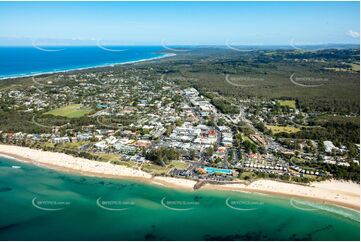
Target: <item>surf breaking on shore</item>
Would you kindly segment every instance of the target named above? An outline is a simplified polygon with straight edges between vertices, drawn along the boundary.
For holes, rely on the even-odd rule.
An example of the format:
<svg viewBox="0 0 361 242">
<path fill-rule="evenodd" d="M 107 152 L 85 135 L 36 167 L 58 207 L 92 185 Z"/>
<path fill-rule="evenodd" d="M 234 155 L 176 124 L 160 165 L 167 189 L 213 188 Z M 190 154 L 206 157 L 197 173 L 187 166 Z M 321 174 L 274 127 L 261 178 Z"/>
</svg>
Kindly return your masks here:
<svg viewBox="0 0 361 242">
<path fill-rule="evenodd" d="M 82 67 L 74 68 L 69 68 L 61 69 L 50 71 L 44 71 L 25 73 L 16 74 L 10 75 L 6 75 L 0 76 L 0 80 L 14 79 L 19 78 L 33 77 L 37 76 L 53 74 L 65 73 L 70 72 L 87 70 L 97 68 L 112 67 L 118 65 L 123 65 L 134 64 L 147 61 L 151 61 L 174 56 L 177 54 L 170 53 L 166 53 L 159 56 L 130 61 L 121 62 L 107 63 L 96 65 Z"/>
<path fill-rule="evenodd" d="M 12 159 L 52 169 L 84 175 L 101 177 L 125 179 L 132 179 L 163 186 L 179 189 L 193 190 L 197 182 L 189 179 L 176 178 L 170 177 L 154 176 L 141 170 L 134 169 L 124 166 L 111 164 L 110 162 L 102 162 L 71 156 L 66 154 L 39 150 L 17 146 L 0 144 L 0 155 Z M 257 180 L 248 185 L 236 183 L 232 184 L 216 185 L 206 184 L 201 189 L 210 189 L 227 191 L 262 193 L 279 196 L 303 198 L 319 202 L 337 205 L 360 211 L 360 185 L 355 183 L 338 181 L 333 180 L 322 182 L 316 182 L 306 185 L 293 184 L 270 180 Z"/>
</svg>

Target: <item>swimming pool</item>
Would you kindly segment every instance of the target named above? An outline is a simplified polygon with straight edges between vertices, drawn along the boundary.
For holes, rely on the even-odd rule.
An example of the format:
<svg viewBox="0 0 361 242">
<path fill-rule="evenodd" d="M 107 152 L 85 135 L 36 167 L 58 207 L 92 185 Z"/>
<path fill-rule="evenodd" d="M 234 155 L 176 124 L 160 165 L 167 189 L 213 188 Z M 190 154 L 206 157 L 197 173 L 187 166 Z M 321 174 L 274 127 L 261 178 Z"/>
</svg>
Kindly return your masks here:
<svg viewBox="0 0 361 242">
<path fill-rule="evenodd" d="M 203 167 L 204 170 L 209 174 L 219 173 L 228 174 L 232 174 L 233 172 L 232 170 L 228 169 L 222 169 L 211 167 Z"/>
</svg>

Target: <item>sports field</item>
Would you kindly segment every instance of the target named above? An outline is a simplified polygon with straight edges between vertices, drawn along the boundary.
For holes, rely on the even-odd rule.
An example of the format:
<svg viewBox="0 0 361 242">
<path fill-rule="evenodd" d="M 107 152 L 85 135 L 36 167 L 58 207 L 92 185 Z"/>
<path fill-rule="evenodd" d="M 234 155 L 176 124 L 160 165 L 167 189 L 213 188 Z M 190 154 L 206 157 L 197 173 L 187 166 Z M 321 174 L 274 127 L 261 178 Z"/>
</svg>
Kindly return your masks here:
<svg viewBox="0 0 361 242">
<path fill-rule="evenodd" d="M 71 104 L 66 106 L 54 109 L 43 114 L 49 114 L 51 115 L 64 117 L 71 118 L 78 118 L 88 114 L 92 111 L 92 109 L 88 107 L 84 107 L 80 104 Z"/>
</svg>

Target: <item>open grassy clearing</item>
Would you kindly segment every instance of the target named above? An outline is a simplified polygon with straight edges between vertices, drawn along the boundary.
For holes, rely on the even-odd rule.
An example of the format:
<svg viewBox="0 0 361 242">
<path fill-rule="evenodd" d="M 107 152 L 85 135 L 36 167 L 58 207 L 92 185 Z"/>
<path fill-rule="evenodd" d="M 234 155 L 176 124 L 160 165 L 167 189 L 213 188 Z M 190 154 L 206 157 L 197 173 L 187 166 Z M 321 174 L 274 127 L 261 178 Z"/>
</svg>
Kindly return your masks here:
<svg viewBox="0 0 361 242">
<path fill-rule="evenodd" d="M 181 161 L 172 161 L 169 165 L 169 167 L 173 167 L 179 169 L 187 169 L 189 166 L 190 165 L 186 163 Z"/>
<path fill-rule="evenodd" d="M 302 130 L 299 128 L 294 127 L 290 126 L 281 126 L 271 125 L 267 125 L 267 128 L 270 129 L 273 134 L 282 133 L 282 132 L 289 133 L 296 133 Z"/>
<path fill-rule="evenodd" d="M 66 106 L 54 109 L 43 114 L 45 115 L 49 114 L 54 116 L 58 116 L 70 118 L 79 118 L 88 114 L 92 111 L 92 109 L 88 107 L 84 107 L 80 104 L 71 104 Z"/>
<path fill-rule="evenodd" d="M 107 161 L 121 161 L 121 159 L 119 155 L 118 154 L 108 153 L 92 153 L 97 156 L 102 160 Z"/>
<path fill-rule="evenodd" d="M 151 173 L 153 175 L 164 175 L 168 173 L 169 169 L 168 167 L 164 167 L 149 163 L 147 163 L 143 165 L 142 168 L 143 171 Z"/>
<path fill-rule="evenodd" d="M 278 100 L 278 104 L 281 106 L 284 106 L 289 108 L 296 109 L 296 104 L 295 100 Z"/>
<path fill-rule="evenodd" d="M 94 155 L 98 157 L 103 161 L 110 162 L 113 164 L 124 166 L 131 168 L 138 169 L 139 165 L 139 164 L 133 161 L 126 161 L 122 160 L 119 154 L 105 153 L 93 153 Z"/>
<path fill-rule="evenodd" d="M 72 142 L 64 143 L 58 146 L 62 148 L 73 149 L 78 149 L 82 146 L 91 143 L 87 141 L 82 141 L 80 142 Z"/>
</svg>

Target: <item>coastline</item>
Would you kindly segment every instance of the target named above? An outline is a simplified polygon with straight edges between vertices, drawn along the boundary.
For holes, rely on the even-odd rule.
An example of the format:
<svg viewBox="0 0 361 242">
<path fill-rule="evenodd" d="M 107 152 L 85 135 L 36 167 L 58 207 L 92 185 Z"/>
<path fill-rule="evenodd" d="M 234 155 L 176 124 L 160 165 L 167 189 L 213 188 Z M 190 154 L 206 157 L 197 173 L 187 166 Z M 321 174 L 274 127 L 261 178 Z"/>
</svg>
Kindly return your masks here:
<svg viewBox="0 0 361 242">
<path fill-rule="evenodd" d="M 109 178 L 122 179 L 129 179 L 147 183 L 151 182 L 154 185 L 162 186 L 170 188 L 192 191 L 194 186 L 197 182 L 189 179 L 155 176 L 146 172 L 119 165 L 115 165 L 108 162 L 100 162 L 72 156 L 66 154 L 32 149 L 18 146 L 0 144 L 0 156 L 46 168 L 88 176 Z M 248 185 L 236 183 L 232 184 L 218 185 L 206 184 L 200 189 L 207 189 L 223 191 L 228 191 L 266 194 L 291 198 L 299 198 L 314 201 L 323 204 L 329 204 L 344 207 L 358 211 L 360 210 L 360 185 L 355 183 L 337 181 L 313 182 L 309 186 L 296 184 L 286 183 L 264 179 L 255 181 Z"/>
<path fill-rule="evenodd" d="M 276 196 L 286 197 L 290 199 L 303 199 L 321 204 L 329 205 L 333 205 L 350 209 L 360 212 L 359 184 L 348 182 L 337 181 L 335 180 L 320 182 L 313 182 L 309 185 L 305 185 L 281 182 L 272 180 L 261 179 L 253 182 L 249 185 L 237 184 L 216 185 L 208 184 L 204 185 L 204 189 L 208 189 L 224 191 L 226 190 L 230 191 L 239 192 L 257 193 Z M 338 189 L 341 187 L 348 189 L 346 190 Z M 355 190 L 355 192 L 350 192 L 351 190 Z"/>
<path fill-rule="evenodd" d="M 54 74 L 71 72 L 76 71 L 80 71 L 92 69 L 96 68 L 111 67 L 118 65 L 123 65 L 132 64 L 149 61 L 171 57 L 176 56 L 176 54 L 172 53 L 165 53 L 167 54 L 162 54 L 159 56 L 148 58 L 138 60 L 122 62 L 111 63 L 107 63 L 99 65 L 93 66 L 83 67 L 70 69 L 58 70 L 41 72 L 25 74 L 21 74 L 14 76 L 9 76 L 1 77 L 0 75 L 0 81 L 3 80 L 14 79 L 21 78 L 34 77 L 44 75 Z"/>
</svg>

